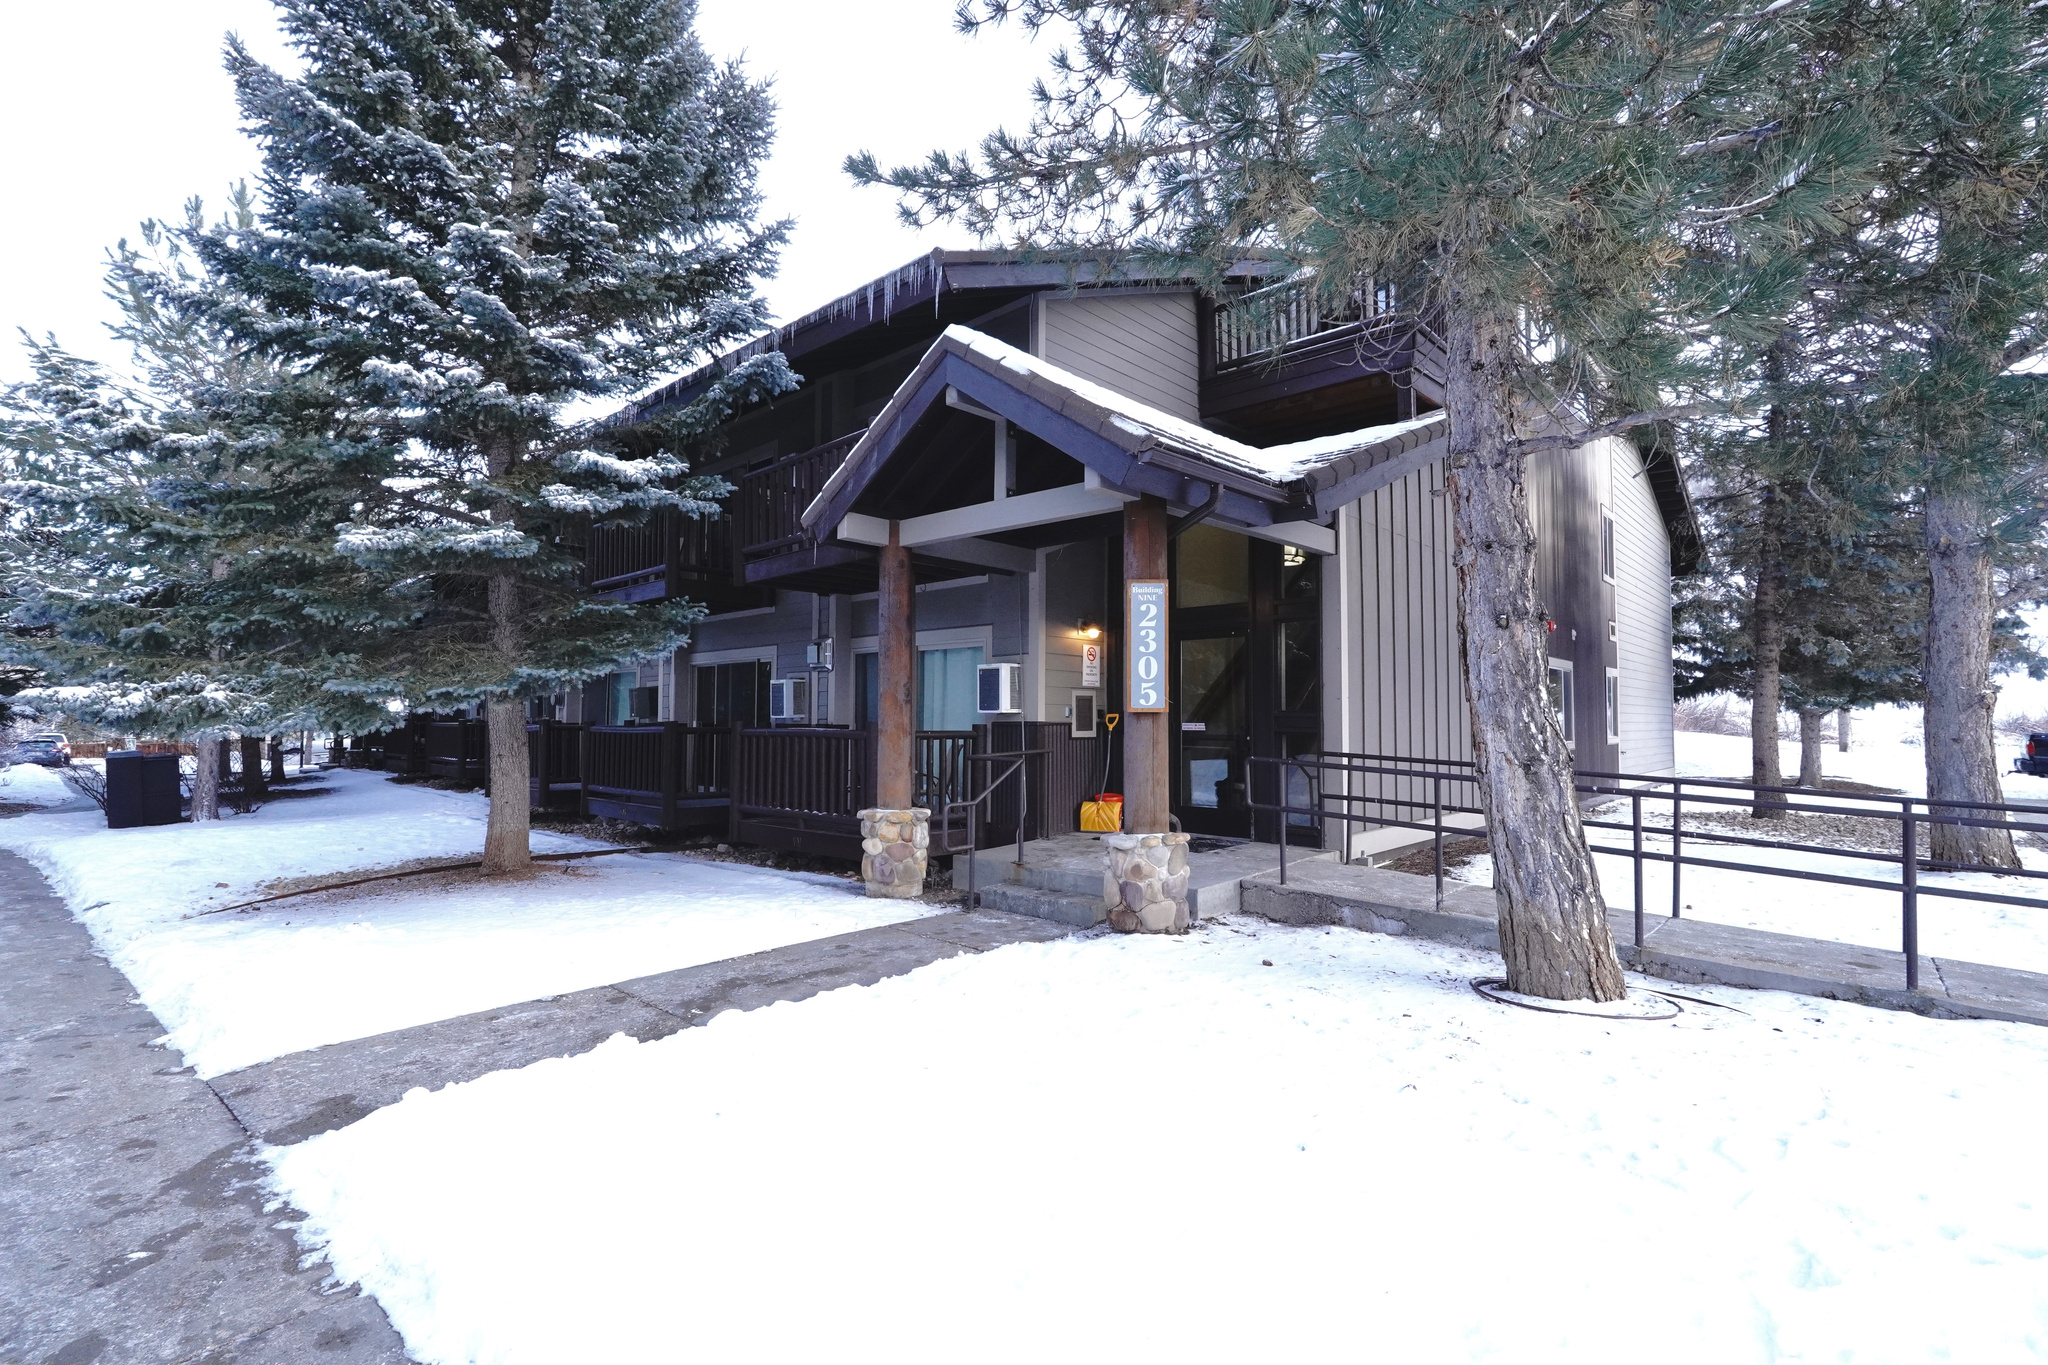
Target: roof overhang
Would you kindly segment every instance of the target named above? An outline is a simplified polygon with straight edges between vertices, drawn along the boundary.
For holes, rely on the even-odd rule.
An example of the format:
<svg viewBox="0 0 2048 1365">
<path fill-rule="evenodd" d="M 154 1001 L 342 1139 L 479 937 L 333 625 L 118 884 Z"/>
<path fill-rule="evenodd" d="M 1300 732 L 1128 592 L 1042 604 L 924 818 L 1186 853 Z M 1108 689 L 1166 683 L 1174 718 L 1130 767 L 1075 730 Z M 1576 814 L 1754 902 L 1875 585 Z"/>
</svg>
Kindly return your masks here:
<svg viewBox="0 0 2048 1365">
<path fill-rule="evenodd" d="M 1213 503 L 1205 519 L 1265 537 L 1285 536 L 1326 554 L 1334 544 L 1322 525 L 1336 508 L 1418 468 L 1444 453 L 1446 424 L 1440 416 L 1261 451 L 1120 395 L 968 328 L 952 327 L 935 342 L 802 516 L 811 532 L 866 543 L 886 542 L 887 508 L 859 506 L 870 485 L 927 415 L 942 407 L 982 412 L 1038 437 L 1080 463 L 1086 475 L 1080 484 L 901 519 L 897 527 L 905 545 L 1098 515 L 1146 494 L 1183 509 Z"/>
</svg>

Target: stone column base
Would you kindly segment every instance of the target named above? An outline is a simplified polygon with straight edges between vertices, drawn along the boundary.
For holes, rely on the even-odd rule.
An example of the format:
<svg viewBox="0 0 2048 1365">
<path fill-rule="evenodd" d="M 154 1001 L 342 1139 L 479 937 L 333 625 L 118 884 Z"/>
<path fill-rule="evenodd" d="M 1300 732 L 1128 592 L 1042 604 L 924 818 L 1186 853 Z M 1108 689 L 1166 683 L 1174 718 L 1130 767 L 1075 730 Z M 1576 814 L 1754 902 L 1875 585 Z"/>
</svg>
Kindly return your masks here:
<svg viewBox="0 0 2048 1365">
<path fill-rule="evenodd" d="M 1185 933 L 1190 921 L 1187 897 L 1189 878 L 1186 833 L 1140 834 L 1103 834 L 1106 857 L 1104 897 L 1109 925 L 1118 932 Z"/>
<path fill-rule="evenodd" d="M 862 874 L 868 897 L 915 898 L 921 895 L 927 871 L 930 810 L 922 808 L 904 809 L 870 809 L 859 811 L 862 837 Z"/>
</svg>

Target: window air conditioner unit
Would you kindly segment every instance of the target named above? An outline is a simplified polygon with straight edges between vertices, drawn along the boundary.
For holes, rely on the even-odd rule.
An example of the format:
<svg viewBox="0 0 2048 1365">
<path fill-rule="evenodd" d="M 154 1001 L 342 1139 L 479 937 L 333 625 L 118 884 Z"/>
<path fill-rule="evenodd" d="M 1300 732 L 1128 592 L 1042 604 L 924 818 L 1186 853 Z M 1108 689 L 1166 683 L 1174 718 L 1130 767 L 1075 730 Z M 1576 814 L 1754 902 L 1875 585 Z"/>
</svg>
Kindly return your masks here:
<svg viewBox="0 0 2048 1365">
<path fill-rule="evenodd" d="M 807 720 L 808 702 L 808 679 L 800 676 L 780 679 L 771 679 L 769 683 L 769 711 L 771 723 L 799 723 Z"/>
<path fill-rule="evenodd" d="M 1021 665 L 1014 663 L 978 665 L 977 680 L 977 711 L 985 715 L 1016 713 L 1021 711 Z"/>
</svg>

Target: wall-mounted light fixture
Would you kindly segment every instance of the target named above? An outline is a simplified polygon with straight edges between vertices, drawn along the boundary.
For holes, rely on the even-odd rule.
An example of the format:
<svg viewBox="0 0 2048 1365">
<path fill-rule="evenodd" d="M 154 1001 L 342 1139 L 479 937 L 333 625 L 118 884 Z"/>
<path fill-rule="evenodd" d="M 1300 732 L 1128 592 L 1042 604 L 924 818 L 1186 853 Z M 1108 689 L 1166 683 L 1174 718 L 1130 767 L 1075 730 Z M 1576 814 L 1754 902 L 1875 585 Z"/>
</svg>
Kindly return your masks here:
<svg viewBox="0 0 2048 1365">
<path fill-rule="evenodd" d="M 1103 633 L 1100 625 L 1089 618 L 1082 618 L 1076 624 L 1076 633 L 1079 638 L 1091 640 L 1099 639 Z"/>
</svg>

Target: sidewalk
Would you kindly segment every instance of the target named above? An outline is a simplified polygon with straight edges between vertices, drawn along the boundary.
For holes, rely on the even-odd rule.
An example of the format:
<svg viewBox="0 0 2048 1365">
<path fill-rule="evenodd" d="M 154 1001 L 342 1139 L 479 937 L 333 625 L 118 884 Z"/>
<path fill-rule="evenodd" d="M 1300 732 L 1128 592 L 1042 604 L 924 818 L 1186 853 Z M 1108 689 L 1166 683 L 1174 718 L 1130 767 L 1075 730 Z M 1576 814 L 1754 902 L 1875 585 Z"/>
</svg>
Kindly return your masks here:
<svg viewBox="0 0 2048 1365">
<path fill-rule="evenodd" d="M 1623 963 L 1631 969 L 1673 981 L 1777 990 L 1944 1017 L 1975 1018 L 2048 1025 L 2048 975 L 1921 954 L 1918 991 L 1904 989 L 1904 954 L 1869 947 L 1659 915 L 1646 916 L 1644 946 L 1635 948 L 1633 913 L 1609 907 L 1610 926 Z M 1440 903 L 1431 878 L 1331 860 L 1290 861 L 1285 885 L 1275 872 L 1244 879 L 1241 895 L 1244 910 L 1282 924 L 1333 924 L 1389 934 L 1407 934 L 1498 952 L 1496 895 L 1492 889 L 1448 881 Z"/>
<path fill-rule="evenodd" d="M 416 1086 L 431 1090 L 553 1057 L 581 1054 L 620 1032 L 645 1042 L 705 1023 L 728 1009 L 751 1010 L 898 976 L 937 961 L 1015 943 L 1048 941 L 1075 932 L 1064 925 L 988 910 L 952 912 L 849 933 L 295 1053 L 215 1077 L 210 1084 L 250 1133 L 268 1143 L 289 1144 L 338 1128 L 397 1101 Z"/>
<path fill-rule="evenodd" d="M 324 1292 L 325 1264 L 302 1268 L 285 1209 L 267 1212 L 248 1136 L 208 1086 L 153 1042 L 163 1031 L 31 866 L 12 854 L 0 853 L 0 1136 L 0 1360 L 69 1365 L 207 1361 L 209 1365 L 277 1365 L 314 1360 L 342 1365 L 397 1365 L 408 1357 L 376 1302 L 354 1291 Z"/>
</svg>

